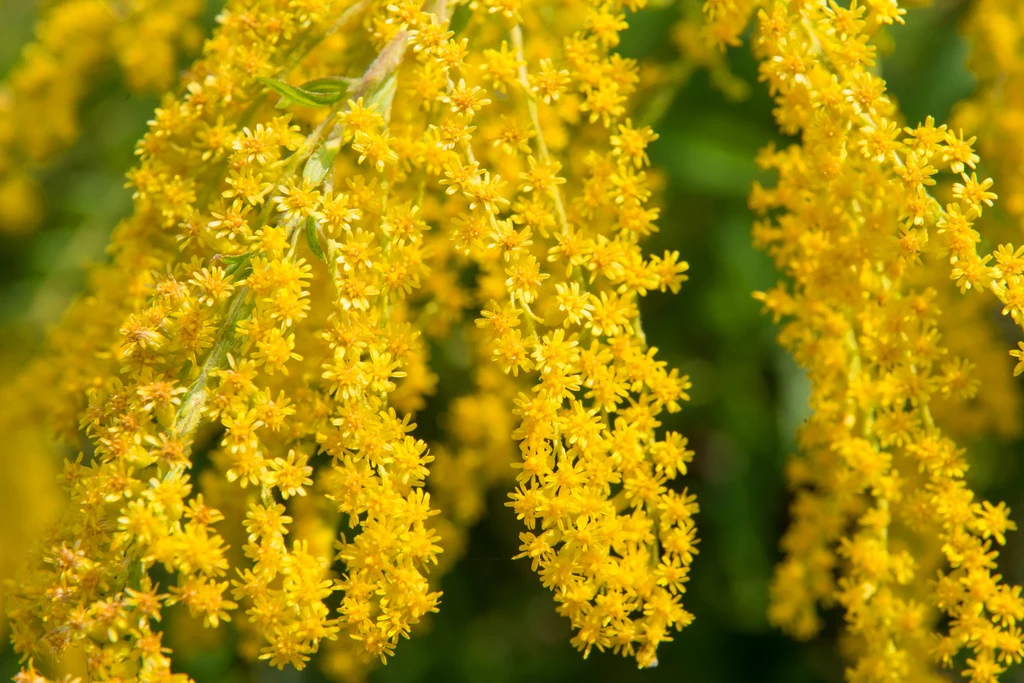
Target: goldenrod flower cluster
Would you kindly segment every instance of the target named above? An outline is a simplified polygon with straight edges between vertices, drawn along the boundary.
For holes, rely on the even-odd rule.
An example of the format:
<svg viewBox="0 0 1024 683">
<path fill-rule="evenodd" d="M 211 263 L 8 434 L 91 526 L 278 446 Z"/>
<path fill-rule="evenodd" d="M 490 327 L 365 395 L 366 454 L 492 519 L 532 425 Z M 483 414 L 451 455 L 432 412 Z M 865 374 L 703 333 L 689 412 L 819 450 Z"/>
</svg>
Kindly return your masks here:
<svg viewBox="0 0 1024 683">
<path fill-rule="evenodd" d="M 980 2 L 973 8 L 966 21 L 966 32 L 972 39 L 971 65 L 979 80 L 978 94 L 973 98 L 961 104 L 957 112 L 957 123 L 977 134 L 978 145 L 987 166 L 1001 178 L 1003 198 L 1000 215 L 982 214 L 983 205 L 991 205 L 994 195 L 990 190 L 991 181 L 979 188 L 965 183 L 954 188 L 957 193 L 973 193 L 980 198 L 976 209 L 954 224 L 959 236 L 951 253 L 952 272 L 963 290 L 991 291 L 1002 305 L 1002 313 L 1019 326 L 1024 326 L 1024 271 L 1021 267 L 1024 250 L 1011 242 L 1018 239 L 1024 208 L 1024 194 L 1017 171 L 1024 154 L 1024 147 L 1020 109 L 1022 80 L 1024 76 L 1018 55 L 1024 29 L 1024 10 L 1015 2 Z M 1019 348 L 1009 353 L 1019 361 L 1024 358 L 1024 344 L 1018 343 Z M 1007 240 L 988 253 L 989 244 L 983 240 Z M 1024 372 L 1024 361 L 1018 362 L 1014 375 Z"/>
<path fill-rule="evenodd" d="M 0 475 L 0 507 L 35 498 L 35 514 L 2 544 L 6 550 L 39 541 L 5 599 L 12 643 L 24 662 L 16 681 L 46 682 L 52 662 L 81 660 L 88 680 L 181 681 L 163 630 L 170 612 L 213 630 L 231 621 L 242 657 L 301 670 L 316 657 L 326 674 L 346 680 L 393 656 L 400 641 L 442 607 L 436 578 L 455 561 L 494 487 L 507 490 L 507 514 L 522 523 L 515 558 L 528 563 L 572 627 L 571 644 L 586 657 L 597 649 L 656 666 L 659 647 L 695 619 L 682 603 L 698 547 L 695 498 L 681 482 L 694 456 L 686 437 L 661 424 L 689 399 L 690 379 L 664 362 L 644 334 L 640 300 L 652 291 L 679 293 L 690 268 L 677 251 L 648 254 L 642 245 L 660 219 L 647 149 L 658 137 L 651 126 L 693 69 L 703 68 L 729 100 L 747 94 L 723 52 L 749 38 L 780 131 L 794 142 L 762 148 L 756 162 L 776 180 L 750 190 L 754 243 L 774 259 L 783 280 L 756 296 L 780 326 L 779 338 L 809 379 L 811 410 L 788 466 L 792 518 L 771 587 L 770 622 L 799 639 L 823 630 L 822 609 L 840 606 L 850 682 L 944 681 L 943 666 L 976 683 L 991 682 L 1024 658 L 1024 596 L 997 572 L 999 549 L 1016 526 L 1006 505 L 981 499 L 966 484 L 971 459 L 959 442 L 986 432 L 1017 436 L 1019 397 L 986 297 L 962 297 L 969 290 L 994 293 L 1004 313 L 1024 328 L 1024 248 L 1003 243 L 990 255 L 980 229 L 1005 237 L 1024 214 L 1024 190 L 1013 184 L 1024 150 L 1018 100 L 1023 11 L 1014 0 L 981 0 L 965 22 L 981 87 L 948 124 L 906 125 L 875 63 L 889 27 L 907 20 L 898 0 L 704 0 L 702 16 L 689 1 L 672 34 L 683 61 L 647 69 L 616 51 L 631 16 L 646 0 L 228 0 L 198 60 L 155 112 L 128 177 L 134 211 L 114 229 L 107 264 L 98 266 L 37 359 L 0 392 L 0 432 L 46 478 L 52 449 L 65 456 L 59 478 L 66 500 L 45 486 L 8 491 Z M 52 4 L 0 101 L 0 226 L 28 226 L 37 216 L 29 174 L 75 141 L 78 107 L 105 63 L 116 58 L 131 89 L 170 90 L 179 50 L 193 42 L 200 0 L 122 3 L 70 0 Z M 448 439 L 427 444 L 414 423 L 438 387 L 430 350 L 453 338 L 470 381 L 441 419 Z M 1009 178 L 1001 215 L 985 168 Z M 0 578 L 14 572 L 5 554 Z"/>
<path fill-rule="evenodd" d="M 43 210 L 34 173 L 77 140 L 80 134 L 79 109 L 96 81 L 101 79 L 108 64 L 117 61 L 126 84 L 132 91 L 160 93 L 170 89 L 177 79 L 179 53 L 184 49 L 190 52 L 197 47 L 201 34 L 196 22 L 204 10 L 205 0 L 135 0 L 126 3 L 109 0 L 62 0 L 48 4 L 36 30 L 35 40 L 23 49 L 21 59 L 0 87 L 0 231 L 22 231 L 37 226 Z"/>
<path fill-rule="evenodd" d="M 965 34 L 969 38 L 971 50 L 969 65 L 978 82 L 977 93 L 957 107 L 953 123 L 977 136 L 976 146 L 985 164 L 999 179 L 1000 208 L 1011 218 L 1015 232 L 1024 214 L 1024 189 L 1016 172 L 1024 158 L 1024 124 L 1021 120 L 1023 66 L 1018 56 L 1024 28 L 1024 8 L 1019 3 L 1002 0 L 983 0 L 973 4 L 965 21 Z"/>
<path fill-rule="evenodd" d="M 478 517 L 480 503 L 461 496 L 462 481 L 478 490 L 504 478 L 512 459 L 520 474 L 509 505 L 525 525 L 521 549 L 577 632 L 572 642 L 585 653 L 608 649 L 653 666 L 658 646 L 694 618 L 680 604 L 696 549 L 694 497 L 670 482 L 685 473 L 692 455 L 683 436 L 660 430 L 659 413 L 679 411 L 690 384 L 646 343 L 637 301 L 651 290 L 678 292 L 688 267 L 676 252 L 646 256 L 639 243 L 656 229 L 646 147 L 657 135 L 628 116 L 638 65 L 614 53 L 627 19 L 643 2 L 517 3 L 230 0 L 178 95 L 165 98 L 136 149 L 140 162 L 129 174 L 135 212 L 114 231 L 110 263 L 93 271 L 87 294 L 74 304 L 25 381 L 56 389 L 27 403 L 29 429 L 44 421 L 73 450 L 60 478 L 71 500 L 7 602 L 15 647 L 27 660 L 22 679 L 39 680 L 32 658 L 82 652 L 90 679 L 177 680 L 160 626 L 165 609 L 178 605 L 210 629 L 233 621 L 243 655 L 301 669 L 323 648 L 329 672 L 344 676 L 357 669 L 356 659 L 387 661 L 402 637 L 439 605 L 428 576 L 448 536 Z M 473 355 L 487 364 L 477 374 L 478 393 L 451 408 L 456 453 L 440 453 L 438 464 L 411 421 L 435 387 L 426 341 L 460 328 L 469 315 Z M 443 523 L 425 486 L 431 470 L 446 508 Z"/>
<path fill-rule="evenodd" d="M 805 370 L 811 382 L 812 415 L 799 433 L 800 455 L 790 464 L 789 477 L 795 492 L 792 524 L 782 543 L 786 556 L 775 574 L 770 619 L 798 637 L 809 637 L 822 626 L 817 606 L 839 604 L 844 608 L 852 661 L 846 676 L 849 681 L 940 680 L 931 665 L 965 661 L 963 675 L 973 681 L 991 681 L 1024 655 L 1024 598 L 995 572 L 996 549 L 1015 526 L 1005 505 L 976 500 L 964 480 L 969 461 L 932 414 L 933 404 L 971 399 L 976 391 L 968 360 L 954 357 L 942 343 L 937 293 L 922 274 L 951 254 L 960 288 L 983 286 L 991 273 L 973 251 L 977 238 L 970 226 L 992 202 L 991 180 L 977 178 L 973 139 L 930 120 L 916 127 L 902 127 L 884 82 L 873 71 L 877 52 L 872 40 L 885 26 L 902 21 L 906 11 L 890 0 L 841 4 L 811 0 L 746 2 L 708 1 L 706 9 L 727 44 L 739 38 L 750 12 L 756 14 L 753 44 L 761 74 L 776 102 L 775 116 L 781 131 L 801 139 L 786 149 L 764 148 L 757 161 L 778 175 L 775 187 L 754 186 L 749 205 L 763 217 L 754 227 L 755 242 L 771 254 L 788 279 L 759 297 L 776 318 L 785 320 L 779 339 Z M 929 192 L 941 170 L 958 175 L 950 202 L 942 207 Z"/>
<path fill-rule="evenodd" d="M 705 22 L 702 10 L 703 4 L 702 0 L 686 0 L 679 5 L 683 16 L 673 27 L 672 38 L 680 53 L 682 59 L 672 65 L 675 70 L 682 73 L 677 76 L 680 81 L 699 68 L 706 70 L 710 82 L 730 100 L 736 101 L 744 99 L 749 95 L 750 85 L 731 70 L 726 53 L 720 48 L 719 37 L 715 31 L 715 25 L 709 22 Z"/>
</svg>

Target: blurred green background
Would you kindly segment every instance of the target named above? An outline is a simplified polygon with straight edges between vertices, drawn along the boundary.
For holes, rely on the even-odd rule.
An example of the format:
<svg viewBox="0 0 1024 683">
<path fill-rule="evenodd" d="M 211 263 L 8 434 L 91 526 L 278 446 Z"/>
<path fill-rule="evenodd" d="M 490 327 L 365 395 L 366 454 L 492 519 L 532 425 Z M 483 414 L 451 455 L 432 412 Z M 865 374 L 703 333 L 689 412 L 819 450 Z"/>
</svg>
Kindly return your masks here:
<svg viewBox="0 0 1024 683">
<path fill-rule="evenodd" d="M 838 616 L 832 615 L 828 631 L 811 643 L 794 643 L 766 623 L 767 588 L 786 521 L 787 498 L 781 468 L 793 445 L 793 433 L 807 412 L 807 388 L 800 372 L 775 343 L 772 322 L 762 316 L 750 292 L 771 286 L 777 276 L 769 260 L 750 246 L 746 194 L 759 174 L 752 161 L 758 148 L 777 136 L 766 91 L 756 81 L 755 64 L 744 46 L 728 53 L 732 69 L 752 86 L 748 100 L 728 102 L 700 71 L 677 93 L 657 129 L 661 136 L 650 151 L 654 165 L 664 170 L 664 209 L 660 232 L 649 241 L 650 251 L 679 250 L 691 265 L 691 279 L 678 297 L 653 292 L 643 303 L 646 334 L 668 363 L 693 376 L 692 402 L 664 424 L 689 436 L 697 454 L 686 484 L 699 496 L 700 549 L 685 605 L 698 619 L 675 642 L 662 646 L 658 668 L 639 672 L 631 661 L 598 652 L 585 661 L 570 647 L 568 622 L 555 614 L 552 599 L 525 562 L 511 560 L 520 526 L 504 504 L 506 491 L 492 492 L 489 515 L 472 532 L 467 556 L 443 580 L 442 609 L 426 630 L 400 646 L 393 661 L 370 676 L 377 682 L 435 681 L 504 683 L 508 681 L 783 681 L 790 683 L 843 679 L 834 639 Z M 102 259 L 110 228 L 131 209 L 122 176 L 133 161 L 132 150 L 157 100 L 128 94 L 112 69 L 85 105 L 82 121 L 87 134 L 42 177 L 48 200 L 47 228 L 27 237 L 0 237 L 0 370 L 8 373 L 30 354 L 82 284 L 84 266 Z M 912 10 L 909 25 L 892 31 L 897 48 L 882 59 L 880 68 L 910 122 L 932 115 L 944 121 L 954 102 L 970 95 L 974 84 L 965 64 L 968 49 L 956 31 L 968 2 L 940 2 L 932 9 Z M 244 664 L 226 647 L 214 647 L 178 665 L 202 682 L 322 680 L 315 667 L 301 673 Z M 977 454 L 973 484 L 1024 511 L 1018 444 L 972 444 Z M 626 55 L 670 61 L 675 53 L 669 29 L 679 15 L 678 7 L 651 8 L 634 17 L 621 49 Z M 35 6 L 25 0 L 1 0 L 0 5 L 0 74 L 16 62 L 20 47 L 30 38 Z M 439 416 L 460 387 L 443 377 L 437 398 L 418 419 L 424 439 L 440 435 Z M 1024 545 L 1018 535 L 1004 554 L 1003 573 L 1019 582 L 1024 574 Z M 0 672 L 6 679 L 17 670 L 12 651 L 0 648 Z"/>
</svg>

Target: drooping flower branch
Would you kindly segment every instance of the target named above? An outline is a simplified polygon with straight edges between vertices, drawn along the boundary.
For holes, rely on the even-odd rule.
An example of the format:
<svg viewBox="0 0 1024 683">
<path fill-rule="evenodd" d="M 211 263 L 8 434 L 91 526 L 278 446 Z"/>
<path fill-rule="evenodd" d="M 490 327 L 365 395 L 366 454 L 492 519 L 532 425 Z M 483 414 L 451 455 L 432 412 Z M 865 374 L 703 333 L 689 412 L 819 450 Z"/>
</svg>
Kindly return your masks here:
<svg viewBox="0 0 1024 683">
<path fill-rule="evenodd" d="M 446 3 L 230 1 L 178 97 L 165 100 L 137 148 L 141 163 L 129 173 L 135 211 L 113 234 L 110 263 L 96 270 L 89 290 L 52 334 L 48 352 L 27 371 L 58 389 L 32 399 L 40 417 L 73 449 L 62 478 L 72 501 L 8 603 L 17 649 L 28 657 L 85 648 L 90 676 L 104 679 L 131 670 L 156 679 L 173 675 L 159 625 L 164 608 L 180 604 L 211 629 L 232 620 L 249 651 L 277 666 L 303 667 L 322 648 L 332 674 L 351 671 L 355 657 L 385 661 L 440 599 L 426 577 L 441 550 L 431 498 L 424 488 L 433 458 L 411 420 L 434 386 L 425 337 L 449 334 L 480 301 L 478 352 L 497 360 L 493 394 L 521 451 L 519 484 L 509 504 L 526 525 L 522 549 L 573 624 L 580 650 L 609 649 L 653 665 L 658 645 L 693 619 L 680 605 L 695 550 L 694 497 L 669 486 L 693 457 L 683 436 L 659 431 L 658 413 L 679 410 L 690 382 L 657 358 L 642 332 L 637 300 L 651 290 L 678 291 L 688 266 L 674 253 L 647 257 L 639 242 L 657 228 L 644 169 L 653 132 L 628 118 L 638 67 L 614 52 L 628 7 L 616 3 L 459 5 Z"/>
<path fill-rule="evenodd" d="M 995 549 L 1015 527 L 1005 506 L 977 500 L 963 478 L 970 464 L 966 454 L 945 434 L 931 411 L 936 401 L 969 399 L 976 388 L 962 379 L 966 366 L 943 347 L 935 289 L 919 284 L 952 253 L 960 286 L 979 286 L 987 275 L 983 263 L 973 258 L 970 223 L 992 201 L 991 180 L 977 180 L 972 140 L 930 120 L 915 128 L 901 128 L 884 81 L 873 72 L 876 49 L 871 39 L 885 26 L 904 19 L 897 2 L 851 3 L 711 0 L 706 9 L 727 42 L 741 34 L 748 15 L 757 14 L 752 46 L 776 105 L 775 116 L 782 133 L 799 136 L 799 142 L 781 150 L 765 148 L 757 161 L 778 176 L 774 187 L 754 186 L 749 205 L 762 217 L 754 227 L 755 244 L 772 255 L 786 279 L 758 297 L 783 326 L 778 338 L 810 377 L 812 415 L 799 432 L 800 454 L 790 463 L 789 478 L 795 494 L 790 527 L 782 542 L 785 555 L 773 583 L 770 619 L 799 638 L 820 630 L 819 606 L 842 605 L 847 633 L 854 637 L 849 681 L 914 680 L 930 676 L 936 664 L 951 666 L 960 651 L 967 650 L 965 677 L 988 682 L 1024 655 L 1024 642 L 1017 621 L 1024 617 L 1020 587 L 1004 584 L 995 572 Z M 945 208 L 929 194 L 937 173 L 945 168 L 962 177 Z"/>
</svg>

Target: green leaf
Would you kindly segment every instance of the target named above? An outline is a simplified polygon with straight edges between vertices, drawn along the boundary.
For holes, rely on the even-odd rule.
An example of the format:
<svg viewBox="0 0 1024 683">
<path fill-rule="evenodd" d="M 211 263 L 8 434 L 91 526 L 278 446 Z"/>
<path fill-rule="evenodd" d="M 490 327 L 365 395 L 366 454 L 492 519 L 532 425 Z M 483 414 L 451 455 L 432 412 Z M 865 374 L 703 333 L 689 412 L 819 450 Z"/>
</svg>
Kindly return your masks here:
<svg viewBox="0 0 1024 683">
<path fill-rule="evenodd" d="M 251 264 L 250 262 L 252 253 L 246 253 L 244 254 L 227 256 L 223 256 L 221 260 L 226 264 L 225 270 L 225 274 L 231 276 L 240 276 L 244 275 L 245 271 Z"/>
<path fill-rule="evenodd" d="M 314 254 L 317 258 L 326 263 L 327 258 L 320 244 L 317 232 L 317 222 L 311 215 L 307 220 L 305 233 L 307 243 Z"/>
<path fill-rule="evenodd" d="M 189 376 L 194 366 L 191 360 L 186 359 L 181 370 L 178 372 L 177 378 L 180 383 L 187 385 L 189 382 Z"/>
<path fill-rule="evenodd" d="M 310 156 L 305 165 L 303 172 L 303 177 L 308 180 L 314 185 L 319 185 L 330 171 L 334 161 L 340 149 L 340 139 L 329 140 L 323 144 Z"/>
<path fill-rule="evenodd" d="M 142 579 L 146 573 L 145 567 L 142 560 L 140 559 L 134 561 L 129 565 L 126 586 L 127 587 L 137 591 L 141 589 Z"/>
<path fill-rule="evenodd" d="M 311 93 L 324 94 L 333 94 L 335 93 L 346 94 L 357 79 L 334 77 L 314 79 L 306 82 L 297 87 L 299 90 Z"/>
<path fill-rule="evenodd" d="M 393 72 L 370 93 L 367 105 L 377 105 L 376 111 L 383 113 L 386 120 L 389 118 L 392 103 L 397 87 L 397 74 Z"/>
<path fill-rule="evenodd" d="M 453 37 L 458 36 L 467 26 L 472 15 L 472 11 L 468 2 L 458 6 L 455 10 L 451 17 L 449 25 L 449 30 L 453 32 Z"/>
<path fill-rule="evenodd" d="M 279 94 L 289 104 L 296 104 L 308 107 L 318 107 L 330 105 L 339 100 L 343 96 L 343 91 L 329 92 L 314 92 L 290 85 L 281 80 L 261 77 L 259 81 Z"/>
</svg>

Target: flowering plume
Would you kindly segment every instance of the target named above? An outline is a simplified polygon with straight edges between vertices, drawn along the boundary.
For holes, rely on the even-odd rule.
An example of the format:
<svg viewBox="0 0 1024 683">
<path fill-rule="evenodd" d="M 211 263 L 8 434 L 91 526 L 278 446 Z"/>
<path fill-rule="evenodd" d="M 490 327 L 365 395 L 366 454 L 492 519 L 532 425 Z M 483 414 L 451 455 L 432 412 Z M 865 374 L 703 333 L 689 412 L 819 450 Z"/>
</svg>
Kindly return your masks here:
<svg viewBox="0 0 1024 683">
<path fill-rule="evenodd" d="M 1017 621 L 1024 616 L 1020 587 L 1005 585 L 994 571 L 995 549 L 1015 527 L 1005 506 L 976 500 L 963 479 L 969 463 L 965 452 L 943 433 L 931 406 L 950 393 L 962 400 L 972 395 L 956 378 L 965 365 L 942 346 L 935 289 L 917 284 L 948 253 L 955 264 L 954 278 L 962 289 L 986 285 L 985 261 L 974 256 L 970 224 L 994 198 L 990 180 L 978 180 L 972 140 L 931 120 L 913 128 L 901 128 L 884 83 L 873 71 L 876 49 L 872 39 L 884 26 L 903 21 L 904 10 L 894 2 L 851 3 L 711 0 L 705 8 L 727 44 L 738 38 L 750 13 L 757 13 L 753 45 L 760 73 L 776 102 L 775 116 L 780 130 L 801 140 L 783 150 L 764 148 L 757 161 L 779 177 L 775 187 L 754 186 L 749 205 L 762 217 L 754 227 L 755 244 L 770 253 L 788 280 L 757 296 L 783 325 L 779 338 L 810 377 L 812 415 L 799 434 L 800 456 L 790 464 L 789 477 L 795 492 L 791 525 L 781 544 L 787 556 L 778 567 L 772 591 L 771 621 L 800 638 L 811 636 L 821 628 L 817 606 L 837 603 L 845 609 L 847 633 L 855 637 L 853 661 L 845 674 L 850 681 L 917 680 L 931 676 L 934 663 L 950 666 L 961 650 L 969 650 L 963 675 L 974 681 L 990 681 L 1024 655 L 1024 642 Z M 942 207 L 929 193 L 939 171 L 947 169 L 960 176 L 950 203 Z"/>
<path fill-rule="evenodd" d="M 520 547 L 577 631 L 573 643 L 583 651 L 610 649 L 651 666 L 659 644 L 693 619 L 680 605 L 695 549 L 694 497 L 669 486 L 693 457 L 683 436 L 659 432 L 659 413 L 679 411 L 690 382 L 657 358 L 643 335 L 637 300 L 651 290 L 678 292 L 688 266 L 675 252 L 646 257 L 638 243 L 657 228 L 645 169 L 654 132 L 627 116 L 638 78 L 636 63 L 613 53 L 633 4 L 535 5 L 232 0 L 177 97 L 166 98 L 137 147 L 139 163 L 129 174 L 135 212 L 113 233 L 111 263 L 94 271 L 90 289 L 53 333 L 46 356 L 27 371 L 61 389 L 38 399 L 40 417 L 81 454 L 66 460 L 62 480 L 72 501 L 8 603 L 15 645 L 28 658 L 84 648 L 90 677 L 109 678 L 131 670 L 150 680 L 174 677 L 160 627 L 162 611 L 178 604 L 211 629 L 233 621 L 248 651 L 278 667 L 302 667 L 323 648 L 333 674 L 351 673 L 357 658 L 385 661 L 440 600 L 427 575 L 441 551 L 431 496 L 423 489 L 434 458 L 411 421 L 437 382 L 429 369 L 426 338 L 447 335 L 479 301 L 477 355 L 493 358 L 494 402 L 508 413 L 505 443 L 519 442 L 519 481 L 509 505 L 526 526 Z"/>
</svg>

